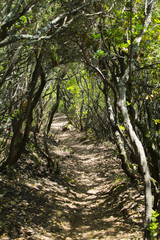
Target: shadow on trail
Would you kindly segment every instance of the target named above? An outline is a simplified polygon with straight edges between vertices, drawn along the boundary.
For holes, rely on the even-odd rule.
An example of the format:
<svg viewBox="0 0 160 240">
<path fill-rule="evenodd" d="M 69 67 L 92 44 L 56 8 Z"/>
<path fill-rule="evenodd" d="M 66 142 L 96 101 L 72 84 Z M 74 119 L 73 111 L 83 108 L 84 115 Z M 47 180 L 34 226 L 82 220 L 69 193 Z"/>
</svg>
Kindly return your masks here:
<svg viewBox="0 0 160 240">
<path fill-rule="evenodd" d="M 50 148 L 56 155 L 59 162 L 61 173 L 57 176 L 40 176 L 36 175 L 35 165 L 31 164 L 33 162 L 26 159 L 25 164 L 21 166 L 21 174 L 18 179 L 16 178 L 9 180 L 6 175 L 1 175 L 0 188 L 0 239 L 34 239 L 72 240 L 105 239 L 125 239 L 138 238 L 142 233 L 142 220 L 143 206 L 144 202 L 140 187 L 139 190 L 135 187 L 131 185 L 121 169 L 119 160 L 114 155 L 116 148 L 109 143 L 105 144 L 94 142 L 85 138 L 84 134 L 79 132 L 73 128 L 64 132 L 63 128 L 67 123 L 67 118 L 63 115 L 58 115 L 52 126 L 52 132 L 59 144 L 53 148 L 49 142 Z M 28 172 L 24 170 L 28 168 Z"/>
<path fill-rule="evenodd" d="M 11 181 L 7 192 L 5 192 L 6 184 L 1 185 L 1 194 L 4 190 L 3 201 L 1 200 L 1 212 L 0 217 L 1 221 L 1 232 L 8 232 L 9 239 L 16 239 L 22 236 L 30 239 L 31 235 L 35 239 L 48 239 L 46 238 L 55 239 L 65 239 L 65 237 L 69 237 L 72 239 L 91 239 L 89 238 L 105 239 L 105 236 L 115 236 L 120 232 L 126 233 L 130 232 L 131 228 L 135 230 L 139 224 L 131 219 L 126 220 L 124 217 L 128 216 L 130 210 L 136 208 L 136 204 L 133 208 L 122 210 L 127 201 L 130 202 L 129 196 L 120 203 L 114 199 L 126 191 L 127 186 L 123 186 L 123 188 L 116 190 L 112 189 L 108 194 L 100 195 L 85 194 L 85 198 L 82 203 L 81 198 L 76 196 L 79 194 L 83 194 L 75 187 L 69 186 L 66 182 L 50 183 L 51 188 L 47 189 L 49 184 L 44 185 L 45 181 L 44 179 L 43 186 L 40 184 L 37 186 L 29 186 Z"/>
</svg>

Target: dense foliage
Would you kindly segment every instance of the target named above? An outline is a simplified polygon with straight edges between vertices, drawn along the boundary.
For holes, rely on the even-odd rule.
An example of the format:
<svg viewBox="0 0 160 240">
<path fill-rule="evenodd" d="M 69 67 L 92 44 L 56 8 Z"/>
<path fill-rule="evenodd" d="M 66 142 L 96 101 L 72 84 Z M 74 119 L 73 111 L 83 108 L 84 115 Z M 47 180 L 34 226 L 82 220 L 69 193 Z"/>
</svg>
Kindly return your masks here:
<svg viewBox="0 0 160 240">
<path fill-rule="evenodd" d="M 152 208 L 158 208 L 160 155 L 160 121 L 159 117 L 160 107 L 159 103 L 160 99 L 160 57 L 159 53 L 160 35 L 160 22 L 158 1 L 132 0 L 128 1 L 86 0 L 81 1 L 75 0 L 61 1 L 25 0 L 11 0 L 6 2 L 2 0 L 0 4 L 0 90 L 0 142 L 1 158 L 0 167 L 1 171 L 15 164 L 24 152 L 27 144 L 34 139 L 36 144 L 36 133 L 41 131 L 44 135 L 45 152 L 42 151 L 48 162 L 49 167 L 55 169 L 55 163 L 47 154 L 46 140 L 49 134 L 54 115 L 57 110 L 65 112 L 72 123 L 81 130 L 94 134 L 99 139 L 108 139 L 117 145 L 123 169 L 132 182 L 138 182 L 141 177 L 143 179 L 146 201 L 145 232 L 146 238 L 149 234 L 148 227 L 151 221 Z M 154 198 L 154 203 L 152 207 L 152 194 Z"/>
</svg>

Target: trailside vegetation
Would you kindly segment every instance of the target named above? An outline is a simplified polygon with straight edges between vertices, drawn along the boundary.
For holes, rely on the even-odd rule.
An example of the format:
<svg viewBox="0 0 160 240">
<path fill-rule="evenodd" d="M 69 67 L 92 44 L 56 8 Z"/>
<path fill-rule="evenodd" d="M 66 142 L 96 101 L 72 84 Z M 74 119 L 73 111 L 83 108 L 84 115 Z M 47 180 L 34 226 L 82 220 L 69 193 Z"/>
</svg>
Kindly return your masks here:
<svg viewBox="0 0 160 240">
<path fill-rule="evenodd" d="M 144 186 L 145 206 L 144 229 L 144 239 L 150 239 L 153 235 L 151 231 L 154 224 L 152 211 L 158 209 L 160 176 L 159 172 L 160 164 L 160 61 L 159 49 L 160 41 L 160 8 L 157 0 L 137 0 L 123 1 L 95 0 L 69 1 L 20 0 L 4 1 L 0 2 L 0 126 L 0 171 L 7 171 L 12 168 L 26 151 L 26 147 L 33 141 L 41 153 L 47 160 L 47 165 L 51 173 L 56 172 L 58 167 L 55 159 L 51 158 L 47 145 L 47 140 L 49 136 L 52 122 L 57 111 L 65 112 L 70 122 L 81 131 L 85 131 L 86 135 L 92 134 L 99 140 L 109 140 L 116 144 L 122 168 L 133 184 L 142 181 Z M 41 132 L 44 136 L 43 149 L 39 145 L 36 135 Z"/>
</svg>

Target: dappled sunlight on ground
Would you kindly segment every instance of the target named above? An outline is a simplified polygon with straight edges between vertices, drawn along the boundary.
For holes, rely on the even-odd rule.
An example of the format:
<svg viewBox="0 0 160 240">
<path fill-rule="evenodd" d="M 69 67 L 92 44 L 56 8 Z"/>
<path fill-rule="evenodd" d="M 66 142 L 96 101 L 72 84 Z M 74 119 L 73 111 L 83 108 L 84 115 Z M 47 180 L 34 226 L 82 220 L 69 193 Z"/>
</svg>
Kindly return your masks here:
<svg viewBox="0 0 160 240">
<path fill-rule="evenodd" d="M 23 173 L 24 169 L 28 169 L 28 175 L 22 174 L 18 178 L 8 181 L 6 176 L 2 176 L 0 193 L 1 213 L 0 220 L 2 224 L 2 217 L 8 218 L 8 227 L 4 224 L 3 228 L 0 228 L 1 239 L 12 239 L 11 236 L 20 236 L 13 239 L 30 239 L 77 240 L 102 239 L 100 240 L 133 239 L 142 236 L 142 214 L 144 210 L 143 206 L 144 200 L 141 191 L 141 186 L 137 189 L 131 185 L 121 169 L 119 160 L 115 156 L 115 146 L 109 143 L 99 143 L 85 138 L 84 133 L 78 132 L 73 126 L 69 129 L 64 131 L 64 127 L 68 122 L 66 116 L 57 114 L 52 125 L 52 133 L 55 139 L 58 143 L 58 147 L 50 145 L 50 151 L 59 160 L 60 174 L 56 176 L 49 175 L 39 176 L 33 166 L 32 161 L 27 160 L 20 171 Z M 10 202 L 9 206 L 5 201 Z"/>
<path fill-rule="evenodd" d="M 68 197 L 72 203 L 67 203 L 66 206 L 70 207 L 70 221 L 72 229 L 70 231 L 70 235 L 71 239 L 121 239 L 123 234 L 123 237 L 127 236 L 133 237 L 135 232 L 135 228 L 138 229 L 136 221 L 131 223 L 130 227 L 128 227 L 129 224 L 123 219 L 126 208 L 125 207 L 120 210 L 121 206 L 118 206 L 118 195 L 116 199 L 112 199 L 111 195 L 112 191 L 116 191 L 117 184 L 121 190 L 125 181 L 125 177 L 121 169 L 119 160 L 114 156 L 115 146 L 108 144 L 95 143 L 85 138 L 83 133 L 78 133 L 76 129 L 72 128 L 71 130 L 61 134 L 57 134 L 57 138 L 60 142 L 58 148 L 60 148 L 62 142 L 63 149 L 65 145 L 67 149 L 71 149 L 70 153 L 67 158 L 61 159 L 60 163 L 62 168 L 64 169 L 63 174 L 69 177 L 68 181 L 72 188 L 69 188 Z M 130 196 L 126 195 L 126 207 Z M 53 125 L 53 132 L 56 124 L 56 119 Z M 59 130 L 61 132 L 63 128 L 62 124 Z M 68 168 L 65 168 L 66 164 Z M 115 204 L 115 210 L 113 204 Z M 122 181 L 123 177 L 124 181 Z M 117 189 L 119 193 L 118 187 Z M 114 186 L 115 183 L 115 190 Z"/>
</svg>

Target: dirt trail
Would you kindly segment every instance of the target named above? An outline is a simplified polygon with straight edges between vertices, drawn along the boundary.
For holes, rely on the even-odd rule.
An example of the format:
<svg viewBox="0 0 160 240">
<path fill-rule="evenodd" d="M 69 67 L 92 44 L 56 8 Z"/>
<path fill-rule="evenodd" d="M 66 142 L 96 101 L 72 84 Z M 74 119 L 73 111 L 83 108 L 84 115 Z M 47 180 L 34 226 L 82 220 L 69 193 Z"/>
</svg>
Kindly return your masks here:
<svg viewBox="0 0 160 240">
<path fill-rule="evenodd" d="M 2 176 L 0 195 L 1 212 L 0 219 L 1 224 L 4 218 L 10 219 L 6 228 L 0 229 L 1 239 L 19 239 L 23 240 L 27 239 L 34 240 L 39 239 L 52 240 L 80 240 L 99 239 L 103 240 L 130 239 L 141 239 L 142 233 L 142 226 L 143 198 L 142 193 L 130 184 L 120 167 L 120 162 L 116 157 L 115 150 L 115 146 L 107 142 L 102 144 L 86 138 L 84 134 L 79 132 L 73 127 L 68 130 L 64 128 L 68 122 L 66 116 L 57 114 L 52 125 L 52 135 L 56 134 L 54 139 L 58 142 L 58 146 L 54 146 L 50 145 L 50 149 L 55 157 L 59 159 L 60 174 L 55 179 L 55 176 L 38 176 L 33 174 L 38 170 L 30 171 L 33 167 L 32 161 L 27 160 L 26 168 L 31 175 L 29 177 L 20 175 L 18 179 L 13 179 L 8 183 L 6 177 Z M 6 203 L 6 198 L 10 204 L 10 208 Z"/>
<path fill-rule="evenodd" d="M 69 237 L 66 239 L 79 239 L 83 240 L 92 239 L 127 239 L 139 237 L 137 220 L 136 217 L 140 218 L 140 213 L 137 214 L 137 204 L 134 200 L 139 197 L 141 199 L 139 193 L 128 184 L 125 176 L 121 169 L 119 160 L 115 156 L 115 146 L 110 143 L 101 144 L 85 138 L 84 133 L 80 133 L 73 127 L 68 131 L 62 131 L 67 122 L 66 116 L 57 116 L 52 126 L 52 130 L 56 133 L 57 139 L 59 141 L 58 152 L 62 157 L 60 163 L 60 165 L 63 170 L 62 175 L 66 176 L 69 184 L 64 212 L 66 211 L 70 221 L 65 221 L 67 233 Z M 131 213 L 129 213 L 129 207 L 131 207 Z M 139 221 L 139 227 L 141 224 Z"/>
</svg>

